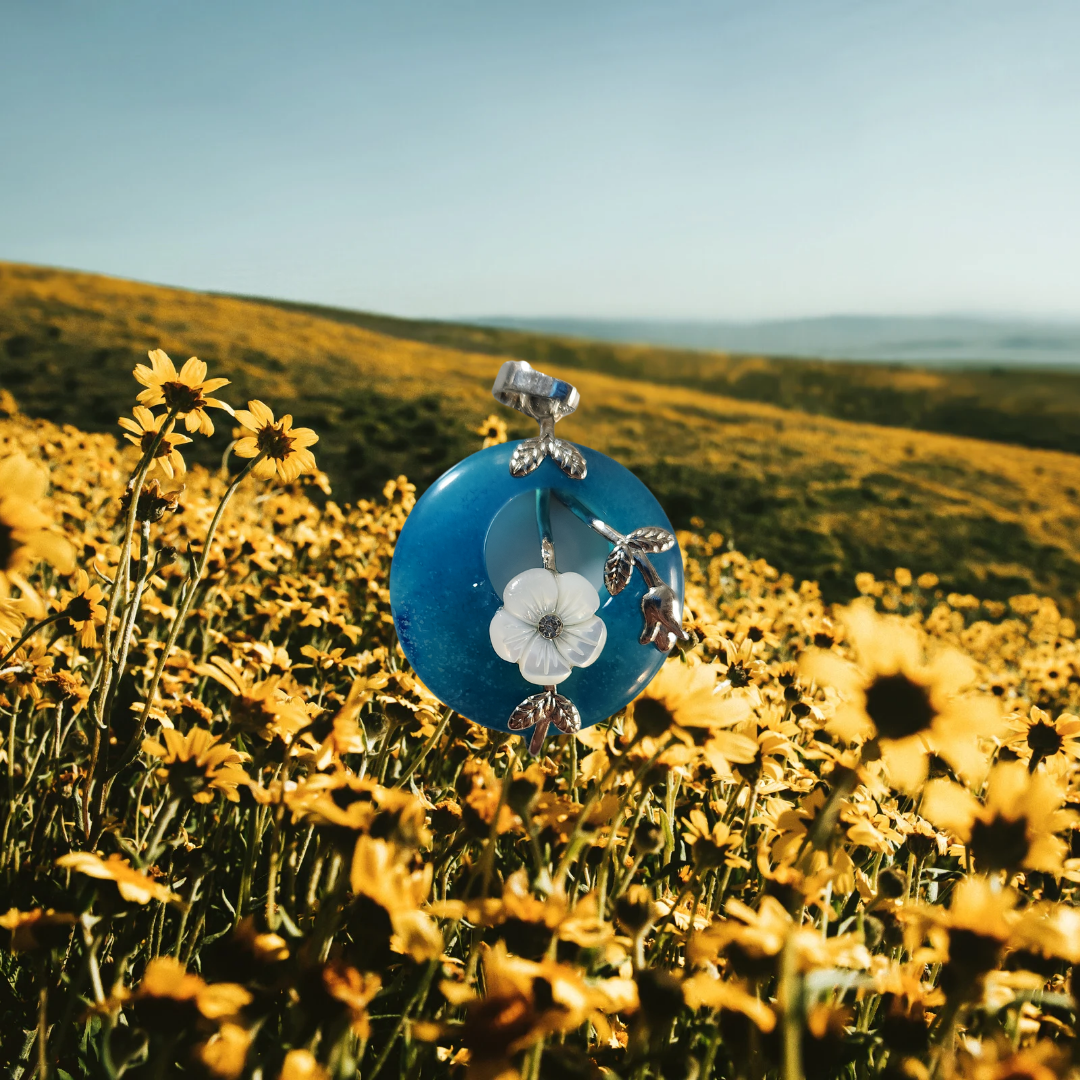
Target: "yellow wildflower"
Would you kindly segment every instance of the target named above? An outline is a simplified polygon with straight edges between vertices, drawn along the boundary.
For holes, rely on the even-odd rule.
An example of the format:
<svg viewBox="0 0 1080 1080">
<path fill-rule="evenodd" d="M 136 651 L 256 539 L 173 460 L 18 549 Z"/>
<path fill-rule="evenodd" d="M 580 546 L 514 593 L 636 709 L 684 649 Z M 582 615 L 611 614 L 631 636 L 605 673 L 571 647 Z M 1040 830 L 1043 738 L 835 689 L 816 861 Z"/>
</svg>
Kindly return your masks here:
<svg viewBox="0 0 1080 1080">
<path fill-rule="evenodd" d="M 196 728 L 185 735 L 174 729 L 163 729 L 164 745 L 153 739 L 145 739 L 142 744 L 143 751 L 162 760 L 162 766 L 155 771 L 160 780 L 166 780 L 176 794 L 189 793 L 195 802 L 208 803 L 212 801 L 214 791 L 222 791 L 230 802 L 238 802 L 237 786 L 248 782 L 249 778 L 240 763 L 249 757 L 236 751 L 228 742 L 221 743 L 219 737 L 202 728 Z"/>
<path fill-rule="evenodd" d="M 144 406 L 135 406 L 132 412 L 134 419 L 121 417 L 118 422 L 127 433 L 124 438 L 136 446 L 145 454 L 150 448 L 167 418 L 167 413 L 156 417 L 152 411 Z M 192 442 L 188 436 L 172 431 L 161 439 L 150 467 L 150 472 L 157 468 L 170 479 L 187 472 L 184 460 L 177 447 Z"/>
<path fill-rule="evenodd" d="M 112 855 L 107 861 L 90 852 L 72 852 L 57 859 L 55 864 L 96 879 L 113 881 L 123 899 L 143 905 L 152 900 L 167 902 L 178 902 L 180 898 L 169 889 L 130 866 L 129 862 L 118 855 Z"/>
<path fill-rule="evenodd" d="M 40 561 L 47 561 L 63 573 L 70 573 L 74 568 L 74 552 L 70 542 L 50 530 L 51 520 L 36 506 L 45 496 L 49 483 L 47 474 L 19 453 L 0 461 L 0 597 L 8 596 L 13 585 L 25 591 L 32 591 L 22 575 Z"/>
<path fill-rule="evenodd" d="M 317 466 L 314 457 L 308 448 L 318 442 L 317 434 L 309 428 L 292 428 L 292 416 L 287 414 L 276 424 L 273 412 L 261 401 L 251 400 L 248 410 L 239 410 L 234 414 L 242 426 L 241 435 L 234 447 L 234 453 L 241 458 L 253 458 L 263 454 L 263 459 L 254 467 L 253 474 L 260 479 L 272 479 L 275 475 L 285 482 L 291 482 L 304 473 L 314 472 Z"/>
<path fill-rule="evenodd" d="M 137 365 L 133 373 L 137 381 L 147 388 L 138 395 L 139 402 L 149 408 L 163 403 L 169 411 L 175 411 L 178 418 L 183 418 L 188 432 L 199 431 L 206 436 L 213 435 L 214 427 L 206 409 L 212 407 L 222 409 L 231 414 L 233 410 L 228 404 L 209 395 L 230 381 L 222 378 L 207 379 L 207 365 L 194 357 L 188 358 L 178 374 L 172 361 L 164 351 L 156 349 L 147 353 L 152 366 Z"/>
</svg>

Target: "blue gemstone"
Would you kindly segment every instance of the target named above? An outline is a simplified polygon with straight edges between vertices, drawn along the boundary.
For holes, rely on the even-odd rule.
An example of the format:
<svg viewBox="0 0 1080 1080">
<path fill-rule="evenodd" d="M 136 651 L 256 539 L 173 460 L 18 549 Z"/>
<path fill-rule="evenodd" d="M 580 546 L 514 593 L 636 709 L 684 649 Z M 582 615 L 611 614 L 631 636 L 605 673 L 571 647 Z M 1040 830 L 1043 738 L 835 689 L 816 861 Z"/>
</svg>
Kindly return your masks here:
<svg viewBox="0 0 1080 1080">
<path fill-rule="evenodd" d="M 481 450 L 450 469 L 423 494 L 410 514 L 397 541 L 390 577 L 391 608 L 400 644 L 419 678 L 444 702 L 471 720 L 502 731 L 515 707 L 542 688 L 523 679 L 517 666 L 498 657 L 489 640 L 489 623 L 502 604 L 501 591 L 509 579 L 526 568 L 543 566 L 535 515 L 535 490 L 548 487 L 553 493 L 551 520 L 559 572 L 575 571 L 589 577 L 600 593 L 599 615 L 607 626 L 607 642 L 599 658 L 588 668 L 574 670 L 557 688 L 577 706 L 584 727 L 602 721 L 629 703 L 655 675 L 666 657 L 652 646 L 638 644 L 643 625 L 640 601 L 646 587 L 638 571 L 623 591 L 612 598 L 602 586 L 602 564 L 611 546 L 556 502 L 560 491 L 573 495 L 601 519 L 624 535 L 647 524 L 673 530 L 655 497 L 628 469 L 594 449 L 579 447 L 589 465 L 586 478 L 572 481 L 548 458 L 526 477 L 514 478 L 508 468 L 515 441 Z M 682 556 L 678 547 L 649 557 L 661 578 L 683 598 Z"/>
</svg>

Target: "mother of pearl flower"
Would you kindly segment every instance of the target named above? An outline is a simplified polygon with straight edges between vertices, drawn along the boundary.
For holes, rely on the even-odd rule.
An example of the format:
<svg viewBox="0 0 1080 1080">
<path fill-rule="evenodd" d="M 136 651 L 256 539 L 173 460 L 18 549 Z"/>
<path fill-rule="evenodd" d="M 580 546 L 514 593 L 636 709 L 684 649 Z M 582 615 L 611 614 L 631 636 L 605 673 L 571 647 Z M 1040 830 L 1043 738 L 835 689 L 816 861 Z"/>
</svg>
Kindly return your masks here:
<svg viewBox="0 0 1080 1080">
<path fill-rule="evenodd" d="M 595 614 L 600 602 L 598 592 L 584 576 L 573 572 L 559 573 L 536 567 L 517 575 L 506 586 L 503 593 L 503 606 L 491 620 L 489 631 L 492 647 L 503 660 L 518 664 L 523 679 L 538 685 L 553 686 L 567 678 L 575 667 L 586 668 L 598 658 L 606 641 L 607 631 L 603 620 Z"/>
</svg>

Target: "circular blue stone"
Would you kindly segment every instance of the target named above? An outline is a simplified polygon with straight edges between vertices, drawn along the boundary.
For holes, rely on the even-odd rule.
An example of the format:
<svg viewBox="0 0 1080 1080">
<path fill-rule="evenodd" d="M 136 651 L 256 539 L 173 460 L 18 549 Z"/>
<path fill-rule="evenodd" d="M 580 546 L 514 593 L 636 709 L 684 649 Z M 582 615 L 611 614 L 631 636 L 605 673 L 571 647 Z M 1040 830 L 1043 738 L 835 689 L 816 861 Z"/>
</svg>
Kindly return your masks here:
<svg viewBox="0 0 1080 1080">
<path fill-rule="evenodd" d="M 391 608 L 399 641 L 416 674 L 435 695 L 466 718 L 505 732 L 507 718 L 524 699 L 543 690 L 522 678 L 517 665 L 502 660 L 491 647 L 488 626 L 501 604 L 501 590 L 512 575 L 542 564 L 532 493 L 546 487 L 554 493 L 551 516 L 559 571 L 581 572 L 598 586 L 601 602 L 598 613 L 608 628 L 607 644 L 593 666 L 574 670 L 557 688 L 577 706 L 584 727 L 602 721 L 629 703 L 650 681 L 667 657 L 653 646 L 638 643 L 644 625 L 639 601 L 647 589 L 638 571 L 620 594 L 612 598 L 603 587 L 599 568 L 611 547 L 556 502 L 560 491 L 573 495 L 601 519 L 624 535 L 645 525 L 673 528 L 653 495 L 628 469 L 596 450 L 580 447 L 589 468 L 584 480 L 570 480 L 549 458 L 525 478 L 512 477 L 508 466 L 516 441 L 484 449 L 451 468 L 423 494 L 407 519 L 396 544 L 390 575 Z M 683 598 L 682 555 L 677 547 L 649 557 L 661 578 Z"/>
</svg>

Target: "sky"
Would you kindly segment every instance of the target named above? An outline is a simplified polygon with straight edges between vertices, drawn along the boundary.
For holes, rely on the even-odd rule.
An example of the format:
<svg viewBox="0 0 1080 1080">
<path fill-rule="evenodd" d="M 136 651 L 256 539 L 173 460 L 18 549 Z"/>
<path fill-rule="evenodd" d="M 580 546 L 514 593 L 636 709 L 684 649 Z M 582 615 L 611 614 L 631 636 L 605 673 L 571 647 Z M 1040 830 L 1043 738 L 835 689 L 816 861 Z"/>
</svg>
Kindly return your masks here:
<svg viewBox="0 0 1080 1080">
<path fill-rule="evenodd" d="M 851 313 L 1080 316 L 1080 3 L 1031 0 L 714 0 L 384 0 L 0 0 L 0 258 L 90 270 L 161 283 L 424 316 L 519 315 L 748 319 Z"/>
</svg>

